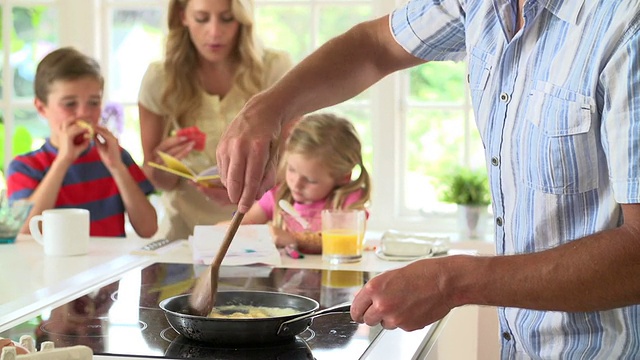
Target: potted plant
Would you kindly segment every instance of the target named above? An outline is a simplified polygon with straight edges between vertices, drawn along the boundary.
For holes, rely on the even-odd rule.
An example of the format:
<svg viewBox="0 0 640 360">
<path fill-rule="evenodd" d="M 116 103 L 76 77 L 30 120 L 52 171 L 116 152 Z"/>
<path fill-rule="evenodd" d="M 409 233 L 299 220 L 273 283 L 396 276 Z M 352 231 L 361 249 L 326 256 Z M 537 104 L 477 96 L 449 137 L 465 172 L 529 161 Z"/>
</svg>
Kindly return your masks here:
<svg viewBox="0 0 640 360">
<path fill-rule="evenodd" d="M 476 238 L 481 237 L 484 233 L 484 225 L 488 211 L 487 208 L 491 201 L 488 179 L 485 169 L 471 169 L 457 166 L 454 170 L 444 176 L 440 177 L 440 186 L 439 199 L 444 202 L 457 204 L 458 208 L 458 223 L 462 235 L 471 238 Z"/>
</svg>

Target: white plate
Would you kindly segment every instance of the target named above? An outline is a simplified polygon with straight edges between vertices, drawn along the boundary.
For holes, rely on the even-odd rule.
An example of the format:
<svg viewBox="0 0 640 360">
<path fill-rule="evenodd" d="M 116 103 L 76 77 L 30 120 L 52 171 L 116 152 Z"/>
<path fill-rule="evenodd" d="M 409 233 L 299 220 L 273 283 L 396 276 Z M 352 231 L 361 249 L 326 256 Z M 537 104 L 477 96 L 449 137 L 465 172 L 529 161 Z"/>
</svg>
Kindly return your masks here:
<svg viewBox="0 0 640 360">
<path fill-rule="evenodd" d="M 375 253 L 377 257 L 383 260 L 390 261 L 410 261 L 422 258 L 425 258 L 431 256 L 390 256 L 383 253 L 381 248 L 377 247 L 379 248 L 376 248 Z"/>
<path fill-rule="evenodd" d="M 411 261 L 425 258 L 438 257 L 436 256 L 447 255 L 448 249 L 442 247 L 437 249 L 438 252 L 425 255 L 413 256 L 395 256 L 387 255 L 383 253 L 381 248 L 379 246 L 375 251 L 376 256 L 382 260 L 391 261 Z"/>
</svg>

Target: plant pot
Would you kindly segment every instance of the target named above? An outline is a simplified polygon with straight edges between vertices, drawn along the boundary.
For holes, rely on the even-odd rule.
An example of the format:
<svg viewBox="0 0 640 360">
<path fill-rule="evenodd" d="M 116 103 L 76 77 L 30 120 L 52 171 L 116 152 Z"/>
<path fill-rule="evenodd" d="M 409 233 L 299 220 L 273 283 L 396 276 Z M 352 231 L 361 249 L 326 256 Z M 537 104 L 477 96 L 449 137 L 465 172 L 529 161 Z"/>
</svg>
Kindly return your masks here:
<svg viewBox="0 0 640 360">
<path fill-rule="evenodd" d="M 485 205 L 474 206 L 470 205 L 464 205 L 458 204 L 458 224 L 461 240 L 483 238 L 485 234 L 488 212 L 487 206 Z"/>
</svg>

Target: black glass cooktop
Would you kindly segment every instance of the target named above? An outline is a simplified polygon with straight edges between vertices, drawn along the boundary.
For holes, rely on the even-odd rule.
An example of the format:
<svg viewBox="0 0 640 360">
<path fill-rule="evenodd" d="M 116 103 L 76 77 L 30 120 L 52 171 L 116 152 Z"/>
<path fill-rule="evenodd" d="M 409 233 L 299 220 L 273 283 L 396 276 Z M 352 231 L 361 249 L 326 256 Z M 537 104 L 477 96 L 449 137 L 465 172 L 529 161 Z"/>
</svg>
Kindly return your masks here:
<svg viewBox="0 0 640 360">
<path fill-rule="evenodd" d="M 311 326 L 290 341 L 275 345 L 249 345 L 238 347 L 223 347 L 192 341 L 179 334 L 169 325 L 163 312 L 158 305 L 160 301 L 176 295 L 191 293 L 193 284 L 199 273 L 205 269 L 204 265 L 158 263 L 142 268 L 138 268 L 128 272 L 114 282 L 56 308 L 48 309 L 37 316 L 0 334 L 0 337 L 11 338 L 16 341 L 23 335 L 30 335 L 35 339 L 38 348 L 43 341 L 53 341 L 57 348 L 76 345 L 85 345 L 93 349 L 94 355 L 129 356 L 133 357 L 187 359 L 330 359 L 341 358 L 356 359 L 362 356 L 382 330 L 379 326 L 373 327 L 352 322 L 349 314 L 329 314 L 315 318 Z M 373 274 L 357 271 L 298 269 L 262 267 L 221 267 L 219 290 L 249 290 L 274 291 L 302 295 L 316 300 L 324 308 L 352 300 L 355 293 Z"/>
</svg>

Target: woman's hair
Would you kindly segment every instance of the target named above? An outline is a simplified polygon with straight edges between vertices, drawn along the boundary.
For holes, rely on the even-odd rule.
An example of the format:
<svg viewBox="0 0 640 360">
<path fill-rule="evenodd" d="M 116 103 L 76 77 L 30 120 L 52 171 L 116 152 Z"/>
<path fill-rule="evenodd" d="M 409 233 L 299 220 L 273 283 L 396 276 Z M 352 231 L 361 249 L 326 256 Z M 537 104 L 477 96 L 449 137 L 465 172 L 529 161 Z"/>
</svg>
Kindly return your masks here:
<svg viewBox="0 0 640 360">
<path fill-rule="evenodd" d="M 329 113 L 317 113 L 305 116 L 293 127 L 285 145 L 284 157 L 280 163 L 278 172 L 279 186 L 275 195 L 277 204 L 281 198 L 291 203 L 293 199 L 290 189 L 284 180 L 287 167 L 287 157 L 292 154 L 296 154 L 320 160 L 322 164 L 330 173 L 333 178 L 338 181 L 351 174 L 354 170 L 359 171 L 358 177 L 343 185 L 337 185 L 329 195 L 327 199 L 326 208 L 340 209 L 344 207 L 344 203 L 348 195 L 356 191 L 360 191 L 362 195 L 360 199 L 347 207 L 358 209 L 363 208 L 369 200 L 371 195 L 371 186 L 370 177 L 362 161 L 361 143 L 357 132 L 352 123 L 346 119 Z M 276 206 L 274 213 L 274 220 L 280 213 L 280 209 Z"/>
<path fill-rule="evenodd" d="M 39 63 L 37 67 L 34 83 L 34 90 L 36 98 L 46 104 L 51 90 L 51 85 L 55 82 L 60 80 L 65 81 L 75 80 L 86 77 L 92 78 L 99 82 L 101 86 L 104 86 L 104 81 L 99 64 L 96 60 L 71 47 L 62 47 L 46 55 Z"/>
<path fill-rule="evenodd" d="M 165 52 L 164 67 L 166 78 L 162 96 L 162 102 L 166 107 L 165 111 L 182 126 L 192 125 L 194 117 L 198 115 L 202 101 L 201 91 L 202 86 L 197 77 L 198 63 L 199 59 L 197 50 L 191 40 L 188 29 L 182 23 L 182 15 L 190 0 L 171 0 L 169 5 L 168 22 L 168 33 Z M 239 64 L 234 80 L 241 90 L 250 96 L 258 92 L 262 87 L 262 81 L 264 69 L 263 58 L 263 50 L 254 33 L 254 17 L 253 0 L 231 0 L 231 10 L 235 20 L 240 23 L 237 46 L 233 54 Z"/>
</svg>

